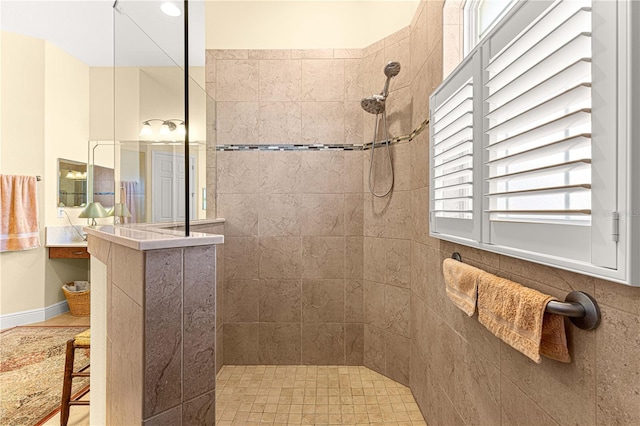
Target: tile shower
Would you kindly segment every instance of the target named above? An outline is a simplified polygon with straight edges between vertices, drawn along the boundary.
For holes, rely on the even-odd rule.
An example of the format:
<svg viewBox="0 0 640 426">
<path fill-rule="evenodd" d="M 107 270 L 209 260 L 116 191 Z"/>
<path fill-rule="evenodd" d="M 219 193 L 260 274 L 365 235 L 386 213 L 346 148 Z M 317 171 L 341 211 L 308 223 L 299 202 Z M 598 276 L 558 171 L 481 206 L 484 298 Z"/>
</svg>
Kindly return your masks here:
<svg viewBox="0 0 640 426">
<path fill-rule="evenodd" d="M 393 82 L 387 106 L 391 136 L 408 135 L 428 116 L 428 96 L 442 79 L 442 1 L 421 2 L 411 25 L 361 50 L 213 50 L 207 52 L 208 133 L 208 216 L 226 218 L 224 252 L 219 259 L 218 306 L 218 366 L 260 364 L 363 365 L 410 388 L 428 424 L 518 424 L 525 420 L 537 424 L 632 424 L 640 422 L 640 382 L 634 354 L 640 332 L 640 291 L 568 272 L 433 239 L 428 236 L 428 131 L 391 147 L 396 180 L 393 192 L 388 198 L 376 199 L 366 190 L 370 150 L 359 149 L 373 137 L 374 118 L 360 109 L 359 100 L 379 91 L 384 80 L 382 69 L 389 60 L 400 61 L 403 69 Z M 567 327 L 573 362 L 567 366 L 548 361 L 538 366 L 499 342 L 475 321 L 469 321 L 446 301 L 440 264 L 455 250 L 469 263 L 562 299 L 571 290 L 584 290 L 599 300 L 604 320 L 595 333 Z M 354 150 L 324 149 L 265 149 L 269 145 L 300 145 L 305 144 L 355 145 Z M 380 161 L 374 166 L 382 187 L 387 166 Z"/>
</svg>

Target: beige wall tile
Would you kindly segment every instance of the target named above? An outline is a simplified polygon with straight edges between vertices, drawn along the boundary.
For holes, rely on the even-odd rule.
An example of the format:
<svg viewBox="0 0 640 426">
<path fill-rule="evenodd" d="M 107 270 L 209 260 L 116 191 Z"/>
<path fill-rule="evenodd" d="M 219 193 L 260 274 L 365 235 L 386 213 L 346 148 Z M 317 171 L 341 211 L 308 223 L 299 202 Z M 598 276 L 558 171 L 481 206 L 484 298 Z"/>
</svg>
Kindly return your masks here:
<svg viewBox="0 0 640 426">
<path fill-rule="evenodd" d="M 259 84 L 258 61 L 254 60 L 217 60 L 216 91 L 216 100 L 221 101 L 257 101 Z"/>
<path fill-rule="evenodd" d="M 238 324 L 228 323 L 224 325 L 224 365 L 258 364 L 258 323 Z"/>
<path fill-rule="evenodd" d="M 371 44 L 363 49 L 363 56 L 368 56 L 377 52 L 378 51 L 382 50 L 384 47 L 384 39 L 381 39 Z"/>
<path fill-rule="evenodd" d="M 336 278 L 344 278 L 345 252 L 345 237 L 330 237 L 302 236 L 302 278 L 321 278 L 325 279 Z"/>
<path fill-rule="evenodd" d="M 344 194 L 344 207 L 345 235 L 361 236 L 363 235 L 364 215 L 363 217 L 364 201 L 363 194 L 360 193 Z"/>
<path fill-rule="evenodd" d="M 410 33 L 407 26 L 407 30 L 403 32 L 406 37 L 401 38 L 396 43 L 388 44 L 385 48 L 385 65 L 392 61 L 399 62 L 401 66 L 401 71 L 392 81 L 390 87 L 391 91 L 410 85 L 412 81 L 411 64 L 411 50 Z"/>
<path fill-rule="evenodd" d="M 429 134 L 428 130 L 425 130 L 416 137 L 410 144 L 411 154 L 410 152 L 411 160 L 411 189 L 417 189 L 429 186 Z"/>
<path fill-rule="evenodd" d="M 108 385 L 111 391 L 108 408 L 110 412 L 110 418 L 121 421 L 133 419 L 139 422 L 142 418 L 144 376 L 143 378 L 144 341 L 142 333 L 144 327 L 143 308 L 128 296 L 117 286 L 112 287 L 112 322 L 111 333 L 108 337 L 111 342 L 111 347 L 108 372 L 110 381 Z"/>
<path fill-rule="evenodd" d="M 363 88 L 363 61 L 360 57 L 359 59 L 345 59 L 344 64 L 345 85 L 344 86 L 345 90 L 344 97 L 344 101 L 360 101 L 364 95 Z"/>
<path fill-rule="evenodd" d="M 345 276 L 348 278 L 362 278 L 363 274 L 363 237 L 349 237 L 349 236 L 345 238 Z"/>
<path fill-rule="evenodd" d="M 302 321 L 306 323 L 341 323 L 345 322 L 345 280 L 338 279 L 332 280 L 302 280 Z"/>
<path fill-rule="evenodd" d="M 248 59 L 248 51 L 244 49 L 216 49 L 212 50 L 208 50 L 213 54 L 214 58 L 219 59 Z"/>
<path fill-rule="evenodd" d="M 595 279 L 595 291 L 593 295 L 600 305 L 607 305 L 634 315 L 640 316 L 640 287 L 632 287 L 598 279 Z"/>
<path fill-rule="evenodd" d="M 257 194 L 228 194 L 222 193 L 218 195 L 217 211 L 219 217 L 225 218 L 225 236 L 229 237 L 238 236 L 250 236 L 258 234 L 258 214 L 260 207 L 260 196 Z"/>
<path fill-rule="evenodd" d="M 384 313 L 385 307 L 385 285 L 370 281 L 364 280 L 364 315 L 365 323 L 379 329 L 385 328 L 385 317 L 380 313 Z"/>
<path fill-rule="evenodd" d="M 364 96 L 366 97 L 375 94 L 379 94 L 382 92 L 386 78 L 384 74 L 385 59 L 384 48 L 368 54 L 366 52 L 363 61 L 363 82 Z"/>
<path fill-rule="evenodd" d="M 259 236 L 299 236 L 301 233 L 301 210 L 302 206 L 301 199 L 301 195 L 295 194 L 269 194 L 260 196 L 259 225 Z"/>
<path fill-rule="evenodd" d="M 301 61 L 295 60 L 262 60 L 259 62 L 260 66 L 260 79 L 259 99 L 262 101 L 291 101 L 296 102 L 301 100 Z"/>
<path fill-rule="evenodd" d="M 412 239 L 423 244 L 429 244 L 429 187 L 424 187 L 422 188 L 411 191 L 411 203 Z"/>
<path fill-rule="evenodd" d="M 345 116 L 344 123 L 345 143 L 348 144 L 361 145 L 363 140 L 362 115 L 362 109 L 359 101 L 344 102 L 344 110 Z"/>
<path fill-rule="evenodd" d="M 334 53 L 333 49 L 292 49 L 292 59 L 328 59 L 333 58 Z"/>
<path fill-rule="evenodd" d="M 426 46 L 430 49 L 436 49 L 437 47 L 442 45 L 443 27 L 443 12 L 444 0 L 433 0 L 427 2 L 426 13 L 428 18 L 427 33 Z M 428 54 L 432 54 L 432 50 L 428 50 Z"/>
<path fill-rule="evenodd" d="M 414 79 L 418 72 L 425 62 L 430 50 L 427 39 L 428 28 L 428 12 L 424 8 L 416 20 L 415 25 L 412 25 L 410 39 L 412 77 L 413 75 Z"/>
<path fill-rule="evenodd" d="M 386 275 L 386 284 L 407 288 L 411 287 L 411 242 L 408 240 L 387 239 L 385 248 L 386 254 Z"/>
<path fill-rule="evenodd" d="M 596 390 L 597 394 L 596 405 L 597 409 L 596 416 L 599 424 L 635 424 L 640 422 L 640 383 L 637 378 L 640 373 L 640 365 L 637 360 L 637 349 L 640 343 L 640 317 L 606 306 L 601 305 L 602 315 L 602 322 L 596 333 L 596 352 L 598 356 L 595 367 L 596 373 Z"/>
<path fill-rule="evenodd" d="M 184 403 L 182 412 L 183 416 L 182 420 L 182 424 L 187 425 L 204 425 L 215 424 L 215 391 L 211 391 Z"/>
<path fill-rule="evenodd" d="M 385 367 L 385 347 L 384 332 L 378 328 L 365 324 L 364 329 L 364 365 L 369 368 L 384 375 Z"/>
<path fill-rule="evenodd" d="M 393 333 L 385 333 L 385 375 L 401 384 L 408 386 L 410 382 L 410 340 L 406 338 Z"/>
<path fill-rule="evenodd" d="M 405 337 L 409 337 L 410 298 L 410 291 L 406 289 L 388 285 L 385 288 L 385 329 L 396 334 L 401 335 Z"/>
<path fill-rule="evenodd" d="M 222 151 L 217 154 L 218 193 L 258 193 L 260 188 L 259 171 L 259 159 L 258 152 L 244 152 Z"/>
<path fill-rule="evenodd" d="M 259 153 L 260 163 L 259 173 L 260 179 L 260 191 L 263 193 L 297 193 L 301 192 L 302 185 L 300 177 L 301 161 L 300 152 L 293 151 L 271 152 L 262 151 Z"/>
<path fill-rule="evenodd" d="M 301 299 L 302 295 L 301 280 L 278 280 L 270 279 L 262 281 L 259 287 L 259 322 L 268 322 L 290 323 L 302 321 L 301 316 L 302 304 Z"/>
<path fill-rule="evenodd" d="M 308 144 L 340 144 L 344 143 L 344 104 L 341 100 L 340 102 L 302 102 L 302 142 Z"/>
<path fill-rule="evenodd" d="M 402 191 L 411 189 L 411 148 L 412 142 L 410 143 L 406 143 L 392 144 L 391 149 L 392 159 L 394 167 L 394 190 Z"/>
<path fill-rule="evenodd" d="M 216 60 L 215 55 L 213 50 L 205 50 L 205 83 L 215 83 L 216 79 Z M 214 94 L 211 94 L 212 97 L 215 98 Z"/>
<path fill-rule="evenodd" d="M 363 54 L 363 50 L 361 49 L 334 49 L 334 56 L 332 56 L 336 59 L 357 59 L 362 58 Z"/>
<path fill-rule="evenodd" d="M 384 239 L 378 238 L 364 237 L 364 258 L 363 279 L 383 283 L 386 281 L 386 244 Z"/>
<path fill-rule="evenodd" d="M 258 264 L 257 260 L 259 255 L 258 239 L 255 235 L 251 237 L 225 237 L 224 260 L 225 280 L 238 279 L 257 279 L 259 275 L 258 272 Z"/>
<path fill-rule="evenodd" d="M 501 424 L 507 426 L 519 426 L 525 421 L 538 425 L 545 426 L 558 426 L 558 424 L 533 401 L 508 379 L 502 375 L 501 380 L 501 405 L 502 409 Z"/>
<path fill-rule="evenodd" d="M 291 59 L 291 50 L 285 49 L 267 49 L 253 50 L 253 49 L 248 51 L 248 59 Z"/>
<path fill-rule="evenodd" d="M 341 365 L 345 363 L 345 333 L 343 324 L 302 324 L 302 363 L 314 365 Z"/>
<path fill-rule="evenodd" d="M 113 284 L 118 287 L 127 295 L 140 306 L 143 306 L 144 282 L 144 267 L 145 263 L 144 252 L 131 249 L 120 245 L 114 244 L 112 247 L 112 274 Z"/>
<path fill-rule="evenodd" d="M 300 216 L 302 235 L 315 236 L 340 236 L 345 235 L 345 213 L 346 206 L 343 194 L 303 194 L 301 197 L 301 207 Z"/>
<path fill-rule="evenodd" d="M 348 365 L 364 365 L 364 325 L 361 323 L 357 324 L 345 324 L 345 363 Z"/>
<path fill-rule="evenodd" d="M 288 365 L 301 363 L 301 324 L 260 323 L 259 344 L 259 357 L 260 363 L 267 364 L 279 364 Z"/>
<path fill-rule="evenodd" d="M 299 102 L 260 102 L 258 116 L 258 143 L 263 144 L 298 144 L 301 140 L 301 106 Z"/>
<path fill-rule="evenodd" d="M 300 237 L 283 237 L 275 236 L 273 237 L 260 237 L 259 242 L 259 277 L 265 279 L 294 279 L 303 277 L 303 249 L 301 244 Z"/>
<path fill-rule="evenodd" d="M 384 215 L 384 235 L 389 238 L 410 239 L 412 234 L 411 217 L 411 196 L 410 191 L 394 191 L 391 195 L 388 208 Z"/>
<path fill-rule="evenodd" d="M 233 144 L 254 144 L 258 143 L 258 102 L 217 102 L 217 142 L 222 145 Z"/>
<path fill-rule="evenodd" d="M 168 250 L 153 250 L 146 252 L 145 267 L 146 274 L 145 293 L 145 317 L 144 334 L 145 338 L 144 363 L 144 418 L 149 418 L 181 403 L 182 395 L 183 374 L 182 370 L 183 360 L 182 344 L 183 332 L 182 327 L 183 307 L 183 249 L 172 249 Z"/>
<path fill-rule="evenodd" d="M 340 59 L 308 59 L 302 61 L 302 101 L 344 101 L 345 76 L 344 67 L 344 60 Z"/>
<path fill-rule="evenodd" d="M 259 291 L 262 285 L 261 280 L 227 280 L 224 287 L 224 322 L 229 323 L 254 322 L 258 322 L 259 300 Z"/>
<path fill-rule="evenodd" d="M 456 391 L 453 401 L 455 406 L 463 419 L 466 423 L 487 424 L 500 424 L 501 419 L 500 398 L 500 373 L 498 368 L 478 354 L 471 345 L 466 343 L 455 348 L 459 351 L 455 356 L 460 357 L 460 362 L 467 368 L 455 368 L 455 381 Z"/>
<path fill-rule="evenodd" d="M 364 300 L 363 283 L 361 279 L 347 279 L 345 282 L 345 322 L 350 323 L 364 323 Z"/>
<path fill-rule="evenodd" d="M 343 193 L 344 155 L 342 151 L 309 151 L 300 153 L 300 162 L 299 164 L 300 172 L 298 176 L 301 187 L 301 192 L 312 193 Z"/>
<path fill-rule="evenodd" d="M 388 131 L 392 138 L 409 135 L 413 129 L 412 126 L 412 96 L 410 87 L 405 86 L 390 93 L 386 101 L 387 119 Z M 383 139 L 387 139 L 382 132 Z M 410 163 L 406 165 L 409 167 Z"/>
</svg>

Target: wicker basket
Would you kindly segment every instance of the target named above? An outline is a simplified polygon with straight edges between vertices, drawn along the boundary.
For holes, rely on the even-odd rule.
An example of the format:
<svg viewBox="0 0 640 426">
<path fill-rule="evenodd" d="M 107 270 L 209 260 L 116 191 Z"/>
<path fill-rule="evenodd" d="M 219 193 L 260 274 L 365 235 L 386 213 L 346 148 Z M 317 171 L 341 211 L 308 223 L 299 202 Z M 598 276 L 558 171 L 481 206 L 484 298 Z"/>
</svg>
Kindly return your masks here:
<svg viewBox="0 0 640 426">
<path fill-rule="evenodd" d="M 67 290 L 63 285 L 62 289 L 65 295 L 69 308 L 70 312 L 72 316 L 79 316 L 83 317 L 90 316 L 90 290 L 78 292 L 74 292 Z"/>
</svg>

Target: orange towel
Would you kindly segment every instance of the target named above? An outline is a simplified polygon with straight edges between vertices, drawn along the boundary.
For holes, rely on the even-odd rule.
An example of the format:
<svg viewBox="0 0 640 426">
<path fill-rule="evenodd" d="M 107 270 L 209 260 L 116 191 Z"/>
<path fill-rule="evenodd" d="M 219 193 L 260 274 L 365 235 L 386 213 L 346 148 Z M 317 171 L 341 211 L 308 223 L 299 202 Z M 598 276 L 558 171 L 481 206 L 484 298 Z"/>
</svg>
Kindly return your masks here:
<svg viewBox="0 0 640 426">
<path fill-rule="evenodd" d="M 38 220 L 36 178 L 32 176 L 22 176 L 0 175 L 0 248 L 0 252 L 32 249 L 40 246 Z"/>
<path fill-rule="evenodd" d="M 464 263 L 448 258 L 443 261 L 443 273 L 446 285 L 446 292 L 448 297 L 452 300 L 454 304 L 469 316 L 474 315 L 476 309 L 478 277 L 486 272 Z"/>
<path fill-rule="evenodd" d="M 505 342 L 537 363 L 541 363 L 541 354 L 562 362 L 570 362 L 566 341 L 563 317 L 557 315 L 545 313 L 547 303 L 556 298 L 488 273 L 484 273 L 480 277 L 478 285 L 478 303 L 479 321 L 490 331 Z"/>
</svg>

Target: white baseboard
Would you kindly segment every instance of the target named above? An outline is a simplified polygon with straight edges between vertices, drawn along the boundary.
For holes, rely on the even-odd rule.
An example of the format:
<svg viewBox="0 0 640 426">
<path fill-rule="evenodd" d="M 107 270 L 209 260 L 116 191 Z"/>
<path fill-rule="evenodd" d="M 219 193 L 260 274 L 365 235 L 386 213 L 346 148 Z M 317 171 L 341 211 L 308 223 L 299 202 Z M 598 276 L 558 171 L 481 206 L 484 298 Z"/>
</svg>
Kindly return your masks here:
<svg viewBox="0 0 640 426">
<path fill-rule="evenodd" d="M 65 301 L 58 302 L 47 307 L 43 308 L 24 311 L 3 315 L 0 316 L 0 329 L 4 329 L 11 328 L 16 326 L 32 324 L 32 323 L 41 322 L 66 312 L 69 310 L 66 299 Z"/>
</svg>

